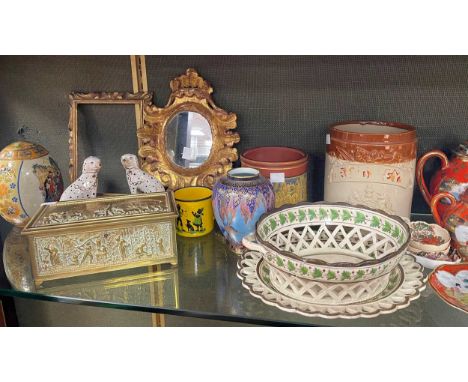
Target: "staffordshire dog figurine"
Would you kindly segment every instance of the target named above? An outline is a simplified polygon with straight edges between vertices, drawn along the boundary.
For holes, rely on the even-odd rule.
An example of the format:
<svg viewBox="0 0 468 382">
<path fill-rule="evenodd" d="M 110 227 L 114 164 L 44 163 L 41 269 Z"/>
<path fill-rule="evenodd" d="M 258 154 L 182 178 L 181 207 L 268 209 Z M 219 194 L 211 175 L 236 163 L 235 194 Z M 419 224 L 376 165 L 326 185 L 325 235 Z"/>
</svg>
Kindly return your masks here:
<svg viewBox="0 0 468 382">
<path fill-rule="evenodd" d="M 121 156 L 121 162 L 126 172 L 127 181 L 130 189 L 131 194 L 161 192 L 165 191 L 164 186 L 155 178 L 149 174 L 145 172 L 139 168 L 138 160 L 136 156 L 132 154 L 126 154 Z"/>
<path fill-rule="evenodd" d="M 96 198 L 97 194 L 98 178 L 98 174 L 101 168 L 101 162 L 99 158 L 92 156 L 85 158 L 83 164 L 82 173 L 79 178 L 75 180 L 72 184 L 68 186 L 61 196 L 60 201 L 83 199 L 89 199 Z"/>
</svg>

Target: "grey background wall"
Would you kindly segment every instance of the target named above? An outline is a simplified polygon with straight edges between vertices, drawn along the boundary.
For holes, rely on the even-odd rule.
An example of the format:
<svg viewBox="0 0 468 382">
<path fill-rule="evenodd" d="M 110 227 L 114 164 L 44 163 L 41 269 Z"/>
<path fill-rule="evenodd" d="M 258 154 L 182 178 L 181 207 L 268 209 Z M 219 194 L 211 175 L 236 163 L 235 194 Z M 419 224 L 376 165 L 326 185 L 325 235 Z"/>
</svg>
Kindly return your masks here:
<svg viewBox="0 0 468 382">
<path fill-rule="evenodd" d="M 337 121 L 351 119 L 365 119 L 399 121 L 417 126 L 419 140 L 419 154 L 434 148 L 441 148 L 446 151 L 468 137 L 466 125 L 468 118 L 468 57 L 460 56 L 412 57 L 379 56 L 146 56 L 149 89 L 155 93 L 154 103 L 162 107 L 167 101 L 170 92 L 169 81 L 182 73 L 189 67 L 193 67 L 214 86 L 214 100 L 221 107 L 238 115 L 238 131 L 241 137 L 239 152 L 257 145 L 286 145 L 300 148 L 311 154 L 310 183 L 311 199 L 320 200 L 323 194 L 323 168 L 326 126 Z M 72 91 L 132 91 L 130 60 L 128 56 L 1 56 L 0 61 L 0 148 L 18 139 L 17 130 L 22 127 L 27 128 L 26 138 L 43 144 L 60 166 L 68 184 L 68 110 L 67 95 Z M 125 176 L 119 162 L 120 154 L 137 151 L 134 110 L 133 106 L 85 106 L 80 110 L 80 157 L 95 154 L 103 159 L 101 191 L 126 192 Z M 413 204 L 413 211 L 428 212 L 417 189 Z M 8 224 L 1 220 L 0 231 L 3 239 L 10 228 Z"/>
</svg>

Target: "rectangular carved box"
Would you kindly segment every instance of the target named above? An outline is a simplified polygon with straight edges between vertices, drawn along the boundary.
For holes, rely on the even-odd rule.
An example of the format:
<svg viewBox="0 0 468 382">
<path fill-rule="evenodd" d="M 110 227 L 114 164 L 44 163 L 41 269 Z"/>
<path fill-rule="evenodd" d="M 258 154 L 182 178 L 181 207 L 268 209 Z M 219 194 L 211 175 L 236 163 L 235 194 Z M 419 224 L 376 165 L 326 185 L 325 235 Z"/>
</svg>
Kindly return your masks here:
<svg viewBox="0 0 468 382">
<path fill-rule="evenodd" d="M 81 200 L 52 203 L 44 203 L 21 233 L 28 236 L 33 275 L 36 283 L 40 284 L 44 281 L 74 276 L 166 263 L 177 264 L 177 255 L 175 229 L 175 220 L 177 215 L 173 193 L 170 191 L 158 193 L 132 195 L 110 196 L 89 200 Z"/>
</svg>

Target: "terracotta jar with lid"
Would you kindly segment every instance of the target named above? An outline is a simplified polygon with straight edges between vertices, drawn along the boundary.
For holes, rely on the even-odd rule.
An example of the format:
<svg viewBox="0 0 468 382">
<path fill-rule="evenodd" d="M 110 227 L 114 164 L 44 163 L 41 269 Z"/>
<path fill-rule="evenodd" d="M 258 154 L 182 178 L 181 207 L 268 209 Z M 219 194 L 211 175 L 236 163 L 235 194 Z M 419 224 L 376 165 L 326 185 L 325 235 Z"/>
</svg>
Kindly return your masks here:
<svg viewBox="0 0 468 382">
<path fill-rule="evenodd" d="M 331 126 L 327 138 L 327 148 L 325 170 L 325 192 L 324 199 L 329 202 L 345 202 L 353 204 L 359 204 L 374 208 L 380 209 L 390 214 L 406 217 L 410 217 L 414 185 L 417 145 L 416 131 L 414 127 L 404 124 L 393 122 L 359 121 L 345 121 Z"/>
<path fill-rule="evenodd" d="M 301 150 L 294 148 L 278 146 L 266 146 L 248 149 L 240 156 L 241 166 L 258 169 L 261 175 L 270 180 L 273 186 L 275 194 L 275 207 L 277 208 L 285 204 L 295 204 L 300 202 L 307 201 L 307 183 L 308 155 Z"/>
</svg>

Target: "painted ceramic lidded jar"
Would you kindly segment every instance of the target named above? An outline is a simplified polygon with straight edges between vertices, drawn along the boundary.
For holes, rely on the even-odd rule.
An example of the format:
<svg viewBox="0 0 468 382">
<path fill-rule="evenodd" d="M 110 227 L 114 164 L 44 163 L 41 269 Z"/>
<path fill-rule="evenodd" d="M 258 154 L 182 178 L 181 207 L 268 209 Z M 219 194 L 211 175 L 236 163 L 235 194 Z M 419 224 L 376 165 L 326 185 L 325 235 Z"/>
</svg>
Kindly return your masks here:
<svg viewBox="0 0 468 382">
<path fill-rule="evenodd" d="M 255 147 L 247 150 L 240 156 L 242 166 L 254 168 L 259 170 L 261 175 L 269 179 L 273 186 L 275 194 L 275 207 L 278 208 L 285 204 L 295 204 L 300 202 L 307 201 L 307 183 L 308 155 L 302 151 L 294 148 L 278 146 Z"/>
<path fill-rule="evenodd" d="M 6 146 L 0 153 L 0 214 L 7 221 L 18 226 L 24 226 L 35 213 L 42 203 L 58 201 L 64 189 L 62 175 L 56 163 L 49 155 L 48 151 L 41 145 L 25 141 L 19 141 Z"/>
<path fill-rule="evenodd" d="M 467 189 L 457 198 L 452 193 L 446 192 L 442 192 L 437 194 L 432 198 L 430 206 L 435 220 L 438 224 L 446 228 L 451 234 L 453 246 L 458 250 L 459 254 L 465 262 L 468 261 L 468 189 Z M 439 214 L 441 203 L 448 200 L 450 204 L 445 204 L 441 214 Z"/>
<path fill-rule="evenodd" d="M 275 202 L 275 197 L 272 184 L 268 180 L 261 176 L 258 170 L 250 168 L 240 167 L 229 171 L 226 176 L 219 179 L 213 187 L 213 207 L 215 218 L 221 231 L 230 245 L 230 249 L 236 253 L 242 253 L 245 249 L 242 244 L 243 237 L 255 231 L 256 222 L 262 214 L 273 209 Z"/>
<path fill-rule="evenodd" d="M 329 202 L 346 202 L 352 204 L 360 204 L 373 208 L 380 209 L 388 213 L 409 218 L 411 211 L 414 183 L 417 148 L 417 141 L 415 128 L 404 124 L 392 122 L 358 121 L 346 121 L 331 126 L 327 138 L 327 148 L 325 168 L 325 200 Z"/>
</svg>

